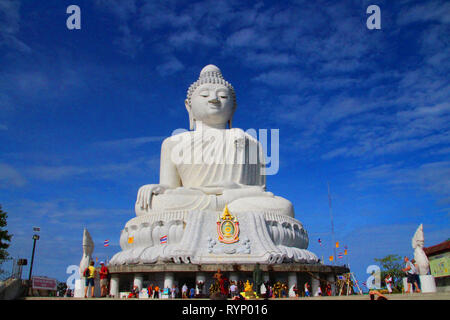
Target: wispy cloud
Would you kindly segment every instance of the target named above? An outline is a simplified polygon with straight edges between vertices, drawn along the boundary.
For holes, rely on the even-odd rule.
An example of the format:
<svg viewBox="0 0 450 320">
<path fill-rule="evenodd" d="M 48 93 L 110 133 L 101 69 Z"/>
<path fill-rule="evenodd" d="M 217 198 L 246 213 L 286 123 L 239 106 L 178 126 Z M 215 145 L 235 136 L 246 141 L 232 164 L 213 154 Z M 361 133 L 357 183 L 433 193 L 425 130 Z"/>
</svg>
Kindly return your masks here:
<svg viewBox="0 0 450 320">
<path fill-rule="evenodd" d="M 20 9 L 21 3 L 17 0 L 2 0 L 0 3 L 0 25 L 2 26 L 0 29 L 0 48 L 3 44 L 3 46 L 17 50 L 24 53 L 29 53 L 33 50 L 25 43 L 19 39 L 20 25 L 21 24 L 20 17 Z"/>
<path fill-rule="evenodd" d="M 0 163 L 0 188 L 7 188 L 12 186 L 15 187 L 22 187 L 26 185 L 27 181 L 20 172 L 10 165 L 4 163 Z"/>
<path fill-rule="evenodd" d="M 166 137 L 162 136 L 149 136 L 147 137 L 127 138 L 123 139 L 104 141 L 93 143 L 93 146 L 97 148 L 118 149 L 136 148 L 148 143 L 160 142 Z"/>
<path fill-rule="evenodd" d="M 156 69 L 159 74 L 163 76 L 166 76 L 171 75 L 185 68 L 183 64 L 175 57 L 171 56 L 167 58 L 165 62 L 157 66 Z"/>
<path fill-rule="evenodd" d="M 129 57 L 134 58 L 143 48 L 143 38 L 131 29 L 131 23 L 132 17 L 136 15 L 138 9 L 136 0 L 114 0 L 110 1 L 106 0 L 96 0 L 95 5 L 102 10 L 109 11 L 118 21 L 118 29 L 120 36 L 115 39 L 114 43 L 117 47 L 119 52 Z"/>
<path fill-rule="evenodd" d="M 405 25 L 413 23 L 422 22 L 431 22 L 450 23 L 450 19 L 449 15 L 450 9 L 450 3 L 443 1 L 429 1 L 426 3 L 415 3 L 417 4 L 409 3 L 407 4 L 398 15 L 397 22 L 400 25 Z"/>
<path fill-rule="evenodd" d="M 116 179 L 121 176 L 133 174 L 138 175 L 144 171 L 153 170 L 157 170 L 159 167 L 159 157 L 155 156 L 149 159 L 145 158 L 140 158 L 125 162 L 117 163 L 107 163 L 88 166 L 69 165 L 57 166 L 35 166 L 27 167 L 25 170 L 30 177 L 47 181 L 54 181 L 63 180 L 75 177 L 90 179 L 94 177 L 97 179 L 105 179 L 107 180 Z"/>
<path fill-rule="evenodd" d="M 438 161 L 425 163 L 418 166 L 406 166 L 402 163 L 392 164 L 385 164 L 365 169 L 358 170 L 356 173 L 357 182 L 354 184 L 362 186 L 386 184 L 396 188 L 407 189 L 413 189 L 418 187 L 436 196 L 441 203 L 450 204 L 450 161 Z"/>
</svg>

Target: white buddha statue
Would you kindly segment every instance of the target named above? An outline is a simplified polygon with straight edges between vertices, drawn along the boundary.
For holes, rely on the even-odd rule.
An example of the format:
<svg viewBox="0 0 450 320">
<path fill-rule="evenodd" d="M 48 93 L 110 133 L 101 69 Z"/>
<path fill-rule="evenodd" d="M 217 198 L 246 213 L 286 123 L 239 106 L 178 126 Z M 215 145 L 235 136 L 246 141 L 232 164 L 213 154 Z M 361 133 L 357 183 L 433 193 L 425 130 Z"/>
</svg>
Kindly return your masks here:
<svg viewBox="0 0 450 320">
<path fill-rule="evenodd" d="M 292 217 L 294 216 L 292 204 L 287 200 L 265 191 L 264 161 L 261 143 L 241 129 L 231 128 L 232 118 L 237 106 L 234 89 L 223 77 L 218 67 L 209 64 L 201 71 L 199 79 L 190 86 L 185 104 L 189 117 L 191 130 L 165 139 L 161 147 L 160 184 L 143 185 L 138 192 L 135 209 L 138 216 L 155 212 L 179 210 L 205 210 L 222 211 L 227 203 L 230 212 L 238 212 L 253 210 L 278 213 Z"/>
<path fill-rule="evenodd" d="M 265 190 L 266 177 L 262 146 L 254 137 L 240 129 L 232 128 L 232 118 L 237 106 L 234 89 L 223 77 L 218 67 L 209 65 L 202 69 L 199 79 L 189 87 L 185 104 L 189 117 L 191 131 L 183 131 L 164 140 L 161 148 L 160 183 L 145 185 L 139 189 L 135 206 L 136 217 L 127 222 L 120 236 L 121 251 L 110 260 L 111 265 L 172 261 L 178 263 L 214 263 L 218 261 L 232 263 L 271 263 L 289 261 L 316 263 L 318 259 L 316 255 L 308 251 L 308 236 L 301 223 L 295 219 L 292 203 Z M 218 223 L 222 215 L 231 219 L 224 227 L 224 231 L 233 230 L 227 235 L 235 237 L 224 241 L 219 234 Z"/>
</svg>

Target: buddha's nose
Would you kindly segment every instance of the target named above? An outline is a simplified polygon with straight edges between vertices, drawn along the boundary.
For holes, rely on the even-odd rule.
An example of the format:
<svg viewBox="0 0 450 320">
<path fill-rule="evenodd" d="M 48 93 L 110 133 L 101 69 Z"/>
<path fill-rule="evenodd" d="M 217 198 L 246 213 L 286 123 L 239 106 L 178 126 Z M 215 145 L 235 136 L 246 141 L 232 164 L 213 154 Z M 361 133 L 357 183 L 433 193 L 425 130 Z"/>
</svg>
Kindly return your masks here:
<svg viewBox="0 0 450 320">
<path fill-rule="evenodd" d="M 219 103 L 219 101 L 217 97 L 214 98 L 214 99 L 207 101 L 210 103 Z"/>
</svg>

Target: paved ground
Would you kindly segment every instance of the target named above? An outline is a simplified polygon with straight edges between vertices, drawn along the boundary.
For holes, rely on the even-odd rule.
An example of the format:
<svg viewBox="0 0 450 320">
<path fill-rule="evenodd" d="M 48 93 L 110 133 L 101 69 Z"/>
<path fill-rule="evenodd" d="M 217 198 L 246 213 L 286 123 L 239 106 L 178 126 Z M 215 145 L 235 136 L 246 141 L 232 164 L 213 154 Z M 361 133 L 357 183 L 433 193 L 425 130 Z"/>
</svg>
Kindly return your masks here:
<svg viewBox="0 0 450 320">
<path fill-rule="evenodd" d="M 431 293 L 397 294 L 385 295 L 390 300 L 450 300 L 450 292 L 446 293 Z M 295 301 L 322 300 L 368 300 L 370 299 L 368 295 L 353 295 L 349 296 L 345 296 L 323 297 L 299 298 L 277 299 L 275 300 L 291 300 Z M 70 300 L 74 301 L 85 300 L 101 301 L 114 300 L 123 300 L 125 299 L 98 298 L 89 299 L 77 298 L 69 298 L 47 297 L 28 297 L 24 300 Z M 139 301 L 144 299 L 129 299 Z"/>
</svg>

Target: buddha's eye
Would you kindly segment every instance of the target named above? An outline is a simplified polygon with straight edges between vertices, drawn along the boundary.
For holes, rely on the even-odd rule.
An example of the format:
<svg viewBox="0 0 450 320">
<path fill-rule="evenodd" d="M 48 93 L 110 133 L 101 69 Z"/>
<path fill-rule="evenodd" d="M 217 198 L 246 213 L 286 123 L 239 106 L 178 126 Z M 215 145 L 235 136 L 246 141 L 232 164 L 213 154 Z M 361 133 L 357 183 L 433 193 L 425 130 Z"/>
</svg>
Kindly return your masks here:
<svg viewBox="0 0 450 320">
<path fill-rule="evenodd" d="M 200 96 L 204 97 L 208 97 L 209 96 L 209 92 L 207 91 L 202 91 L 201 93 L 200 91 Z"/>
<path fill-rule="evenodd" d="M 222 99 L 226 99 L 229 97 L 225 95 L 220 95 L 220 98 Z"/>
</svg>

